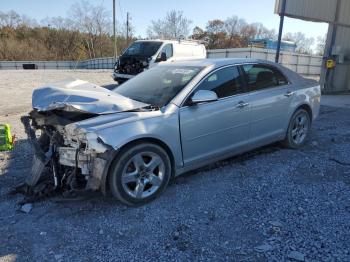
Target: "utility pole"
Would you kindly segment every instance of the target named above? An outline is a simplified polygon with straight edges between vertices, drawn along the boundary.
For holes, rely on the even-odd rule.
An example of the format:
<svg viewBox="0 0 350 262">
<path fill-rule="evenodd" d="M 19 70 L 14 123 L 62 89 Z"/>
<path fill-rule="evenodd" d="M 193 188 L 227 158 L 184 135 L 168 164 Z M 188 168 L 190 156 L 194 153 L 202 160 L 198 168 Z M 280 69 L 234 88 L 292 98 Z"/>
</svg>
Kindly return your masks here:
<svg viewBox="0 0 350 262">
<path fill-rule="evenodd" d="M 128 46 L 129 40 L 129 12 L 127 12 L 127 16 L 126 27 L 126 43 L 127 45 L 125 46 Z"/>
<path fill-rule="evenodd" d="M 115 1 L 117 0 L 113 0 L 113 30 L 114 46 L 114 57 L 116 61 L 117 58 L 117 46 L 116 29 L 116 14 Z"/>
<path fill-rule="evenodd" d="M 281 0 L 282 2 L 281 12 L 280 17 L 280 21 L 278 37 L 277 48 L 276 52 L 275 61 L 277 63 L 279 62 L 280 50 L 282 37 L 284 21 L 286 6 L 286 1 L 288 0 Z"/>
</svg>

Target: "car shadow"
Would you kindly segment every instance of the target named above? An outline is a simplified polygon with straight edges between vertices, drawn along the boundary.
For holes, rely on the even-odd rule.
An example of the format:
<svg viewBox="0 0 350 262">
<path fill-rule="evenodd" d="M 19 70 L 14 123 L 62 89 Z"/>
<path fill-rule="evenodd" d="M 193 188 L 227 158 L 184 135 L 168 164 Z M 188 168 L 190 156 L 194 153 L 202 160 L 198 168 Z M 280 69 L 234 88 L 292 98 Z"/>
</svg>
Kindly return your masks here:
<svg viewBox="0 0 350 262">
<path fill-rule="evenodd" d="M 7 198 L 9 192 L 24 181 L 27 174 L 30 172 L 32 163 L 33 154 L 33 150 L 29 140 L 27 139 L 16 140 L 14 148 L 12 151 L 0 152 L 0 156 L 4 161 L 8 161 L 4 174 L 0 173 L 0 184 L 2 185 L 1 198 Z M 243 154 L 228 158 L 185 173 L 180 176 L 173 179 L 172 183 L 176 184 L 180 184 L 184 183 L 183 179 L 188 180 L 194 175 L 234 164 L 245 166 L 247 161 L 251 160 L 263 154 L 270 154 L 280 150 L 284 147 L 279 143 L 273 144 L 256 149 Z M 92 203 L 96 203 L 103 204 L 107 206 L 112 205 L 122 205 L 112 197 L 108 195 L 103 197 L 102 193 L 97 193 L 85 198 L 68 200 L 57 198 L 52 198 L 48 197 L 38 201 L 44 201 L 49 199 L 53 202 L 59 204 L 65 204 L 65 203 L 73 205 L 80 202 L 85 201 Z"/>
<path fill-rule="evenodd" d="M 264 154 L 271 154 L 278 151 L 283 149 L 284 148 L 280 141 L 272 144 L 268 145 L 249 151 L 245 153 L 233 156 L 226 159 L 220 160 L 216 162 L 202 167 L 194 170 L 189 171 L 179 176 L 174 178 L 173 183 L 178 184 L 178 182 L 182 183 L 181 179 L 192 177 L 190 176 L 196 175 L 199 173 L 210 171 L 219 168 L 235 164 L 243 166 L 245 166 L 248 164 L 246 162 Z"/>
<path fill-rule="evenodd" d="M 32 163 L 32 157 L 33 151 L 31 147 L 30 143 L 28 139 L 21 139 L 15 141 L 14 148 L 13 150 L 0 152 L 1 161 L 4 161 L 5 164 L 3 168 L 4 168 L 0 174 L 0 183 L 2 186 L 2 188 L 10 188 L 18 183 L 24 182 L 25 175 L 30 171 Z"/>
</svg>

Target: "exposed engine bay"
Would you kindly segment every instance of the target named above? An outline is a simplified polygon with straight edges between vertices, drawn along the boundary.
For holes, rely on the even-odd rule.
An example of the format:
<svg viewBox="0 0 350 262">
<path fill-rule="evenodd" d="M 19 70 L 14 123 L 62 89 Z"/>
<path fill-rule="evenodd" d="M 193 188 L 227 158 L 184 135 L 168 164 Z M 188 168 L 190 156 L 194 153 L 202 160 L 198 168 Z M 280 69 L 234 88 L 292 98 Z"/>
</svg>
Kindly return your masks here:
<svg viewBox="0 0 350 262">
<path fill-rule="evenodd" d="M 120 74 L 135 75 L 136 75 L 144 71 L 144 69 L 148 68 L 148 59 L 144 57 L 126 56 L 121 56 L 118 61 L 115 68 L 115 72 Z"/>
</svg>

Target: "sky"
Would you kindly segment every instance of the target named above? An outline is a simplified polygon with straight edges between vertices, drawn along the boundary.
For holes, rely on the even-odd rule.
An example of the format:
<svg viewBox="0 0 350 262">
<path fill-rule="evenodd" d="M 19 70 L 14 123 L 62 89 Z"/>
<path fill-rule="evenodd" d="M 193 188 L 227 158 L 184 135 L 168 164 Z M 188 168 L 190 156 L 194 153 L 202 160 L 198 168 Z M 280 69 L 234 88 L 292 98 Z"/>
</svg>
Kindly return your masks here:
<svg viewBox="0 0 350 262">
<path fill-rule="evenodd" d="M 276 29 L 278 32 L 279 20 L 279 16 L 274 13 L 275 0 L 171 0 L 117 0 L 117 19 L 120 23 L 126 20 L 126 12 L 130 12 L 136 36 L 147 37 L 147 28 L 151 20 L 156 20 L 164 17 L 167 12 L 171 10 L 179 10 L 183 11 L 185 16 L 193 21 L 192 26 L 199 26 L 204 29 L 208 20 L 217 19 L 224 20 L 233 15 L 243 18 L 249 23 L 260 22 L 270 29 Z M 0 11 L 5 12 L 12 10 L 36 19 L 39 22 L 47 17 L 59 16 L 66 17 L 71 5 L 79 0 L 0 0 Z M 290 18 L 285 18 L 284 33 L 291 32 L 303 32 L 307 36 L 316 38 L 319 36 L 323 36 L 327 33 L 328 25 L 324 23 L 318 23 L 308 22 Z M 87 0 L 93 4 L 103 4 L 112 16 L 112 0 Z"/>
</svg>

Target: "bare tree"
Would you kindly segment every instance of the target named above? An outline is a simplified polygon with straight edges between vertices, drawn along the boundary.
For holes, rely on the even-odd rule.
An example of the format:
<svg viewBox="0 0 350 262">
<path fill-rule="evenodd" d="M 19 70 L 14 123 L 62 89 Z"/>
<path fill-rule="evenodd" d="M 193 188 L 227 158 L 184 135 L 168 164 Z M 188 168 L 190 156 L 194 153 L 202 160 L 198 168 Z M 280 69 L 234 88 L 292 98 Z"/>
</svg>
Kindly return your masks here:
<svg viewBox="0 0 350 262">
<path fill-rule="evenodd" d="M 224 47 L 226 48 L 237 47 L 241 47 L 242 45 L 242 41 L 241 36 L 243 29 L 247 26 L 247 22 L 243 19 L 241 19 L 236 16 L 232 16 L 224 21 L 225 25 L 224 26 L 227 36 L 227 38 L 226 43 Z"/>
<path fill-rule="evenodd" d="M 193 29 L 191 38 L 197 40 L 203 40 L 205 39 L 207 35 L 205 31 L 201 28 L 197 26 Z"/>
<path fill-rule="evenodd" d="M 70 19 L 59 16 L 57 17 L 48 17 L 42 20 L 41 21 L 41 25 L 45 27 L 53 28 L 61 30 L 65 29 L 68 30 L 73 30 L 78 28 L 74 27 L 74 22 Z"/>
<path fill-rule="evenodd" d="M 150 38 L 171 39 L 176 39 L 188 36 L 190 29 L 189 30 L 192 21 L 184 16 L 182 11 L 178 11 L 172 10 L 165 15 L 167 16 L 163 19 L 153 20 L 152 19 L 151 24 L 148 28 L 147 33 Z"/>
<path fill-rule="evenodd" d="M 224 22 L 224 26 L 225 30 L 230 42 L 239 35 L 243 27 L 247 24 L 245 20 L 244 19 L 240 19 L 236 16 L 234 16 L 227 18 Z"/>
<path fill-rule="evenodd" d="M 117 34 L 118 34 L 120 38 L 124 38 L 122 42 L 118 44 L 120 44 L 120 48 L 122 49 L 126 48 L 129 44 L 130 40 L 136 39 L 135 38 L 134 33 L 135 35 L 135 28 L 133 25 L 132 21 L 132 17 L 129 12 L 129 22 L 125 21 L 121 24 L 117 24 L 117 28 L 118 30 Z"/>
<path fill-rule="evenodd" d="M 256 33 L 254 37 L 257 38 L 264 39 L 262 38 L 271 39 L 273 40 L 277 38 L 277 35 L 275 30 L 273 29 L 270 30 L 265 27 L 262 23 L 254 23 L 250 25 L 254 28 L 255 28 Z"/>
<path fill-rule="evenodd" d="M 324 55 L 326 42 L 326 35 L 324 36 L 319 36 L 317 37 L 316 54 L 322 56 Z"/>
<path fill-rule="evenodd" d="M 12 10 L 6 13 L 0 11 L 0 27 L 2 27 L 17 28 L 21 23 L 22 25 L 22 20 L 19 14 Z"/>
<path fill-rule="evenodd" d="M 101 5 L 93 6 L 87 0 L 83 0 L 80 2 L 76 3 L 72 6 L 70 11 L 72 19 L 73 24 L 77 30 L 86 34 L 84 41 L 86 47 L 90 58 L 94 58 L 103 55 L 103 48 L 104 36 L 110 33 L 111 29 L 111 25 L 110 16 L 106 9 Z"/>
<path fill-rule="evenodd" d="M 313 45 L 315 41 L 313 37 L 307 38 L 304 33 L 298 32 L 296 33 L 288 33 L 284 35 L 283 40 L 291 41 L 296 43 L 297 46 L 296 51 L 300 53 L 307 54 L 311 54 L 313 53 L 312 46 Z"/>
<path fill-rule="evenodd" d="M 225 44 L 227 34 L 226 34 L 224 21 L 217 19 L 208 22 L 206 29 L 208 37 L 208 47 L 211 48 L 222 48 Z"/>
</svg>

